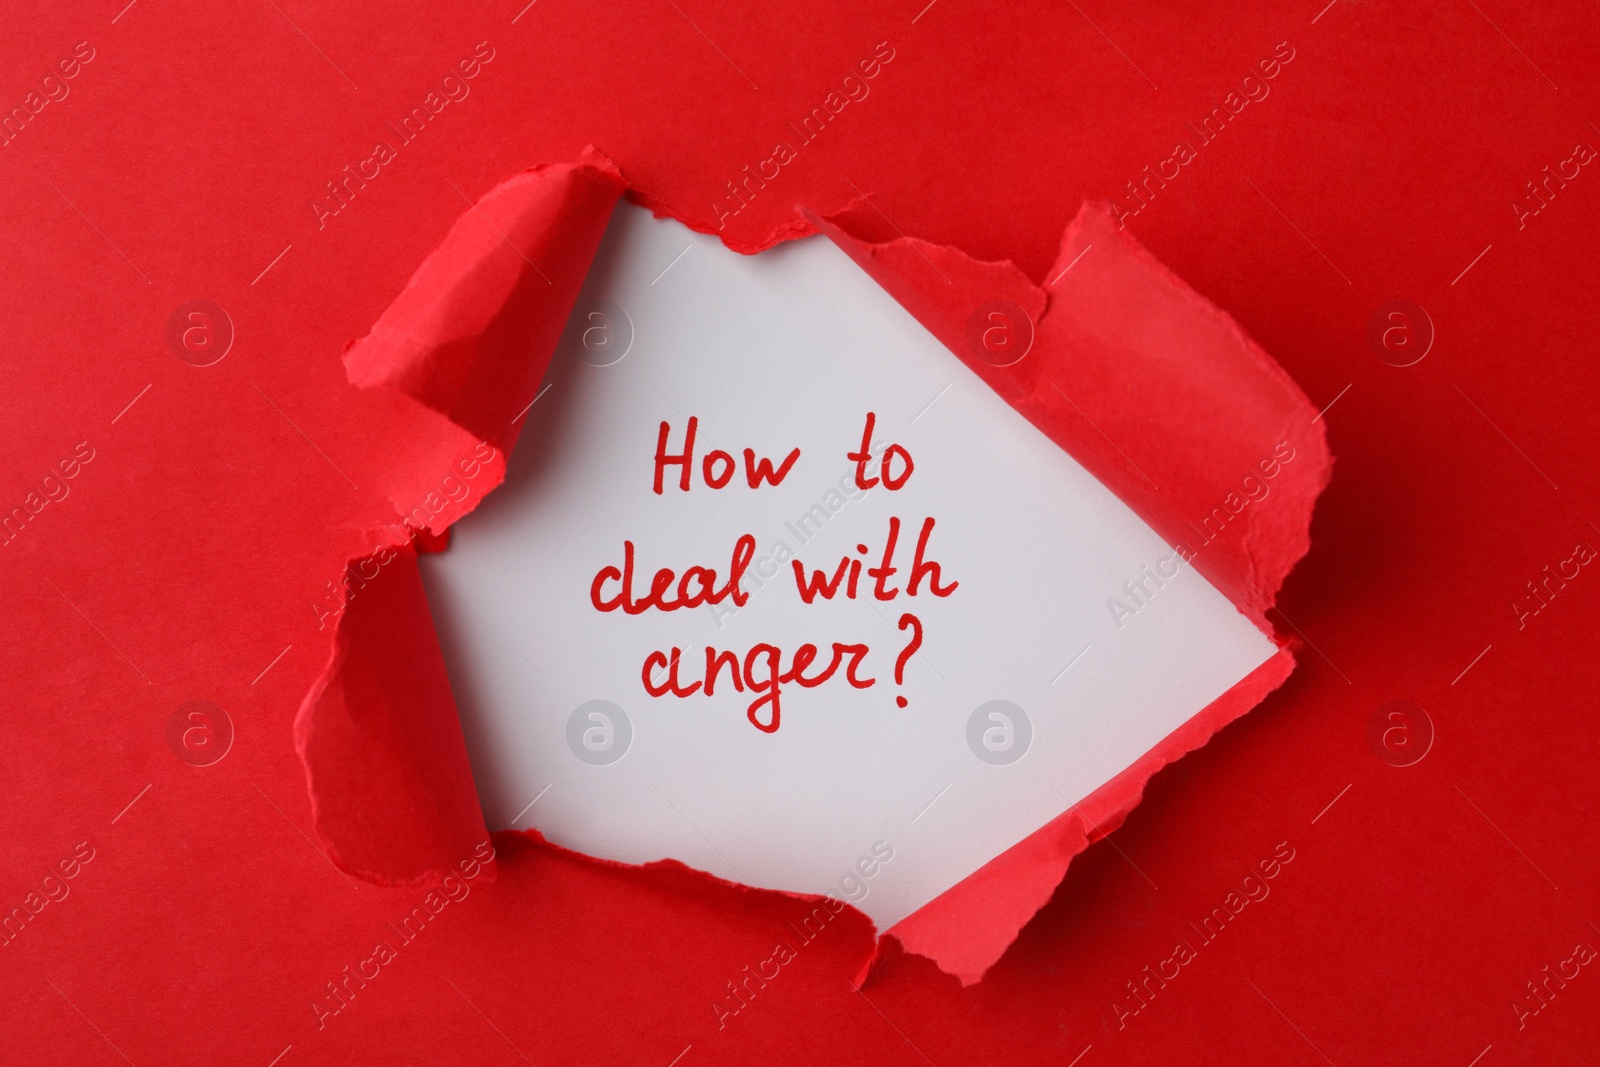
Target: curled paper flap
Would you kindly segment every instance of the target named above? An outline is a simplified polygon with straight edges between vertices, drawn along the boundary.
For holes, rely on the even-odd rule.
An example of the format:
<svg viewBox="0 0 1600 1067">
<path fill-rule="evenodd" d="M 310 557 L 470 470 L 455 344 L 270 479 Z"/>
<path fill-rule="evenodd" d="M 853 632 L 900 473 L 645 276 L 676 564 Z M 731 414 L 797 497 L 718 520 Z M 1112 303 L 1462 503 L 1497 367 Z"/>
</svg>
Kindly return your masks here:
<svg viewBox="0 0 1600 1067">
<path fill-rule="evenodd" d="M 295 725 L 295 744 L 305 767 L 317 832 L 331 858 L 344 870 L 381 885 L 434 884 L 488 835 L 473 784 L 470 763 L 414 553 L 405 545 L 350 564 L 346 579 L 349 596 L 338 627 L 329 664 L 302 703 Z"/>
<path fill-rule="evenodd" d="M 444 548 L 450 526 L 504 479 L 505 459 L 563 330 L 624 183 L 614 165 L 590 150 L 578 162 L 533 167 L 496 186 L 466 210 L 366 336 L 346 346 L 345 367 L 354 385 L 398 391 L 448 419 L 460 432 L 461 446 L 443 478 L 435 471 L 415 471 L 395 493 L 397 518 L 377 534 L 374 554 L 350 561 L 338 591 L 343 601 L 328 666 L 304 701 L 296 721 L 296 740 L 306 770 L 318 835 L 341 868 L 381 884 L 433 884 L 486 833 L 446 670 L 413 553 Z"/>
<path fill-rule="evenodd" d="M 1231 319 L 1163 266 L 1118 225 L 1104 204 L 1085 204 L 1068 228 L 1047 285 L 1040 289 L 1009 263 L 983 263 L 955 249 L 903 237 L 876 241 L 867 214 L 855 208 L 814 222 L 1021 414 L 1086 467 L 1171 545 L 1192 549 L 1194 566 L 1265 632 L 1273 632 L 1264 615 L 1288 571 L 1308 551 L 1311 508 L 1330 476 L 1332 459 L 1313 405 L 1285 371 Z M 994 315 L 1007 315 L 1006 303 L 1026 313 L 1032 334 L 1025 356 L 999 367 L 981 352 L 982 330 Z"/>
<path fill-rule="evenodd" d="M 443 415 L 472 435 L 506 452 L 515 440 L 517 415 L 532 400 L 625 183 L 612 163 L 590 150 L 578 162 L 537 166 L 498 185 L 467 210 L 365 337 L 347 346 L 344 358 L 350 381 L 361 388 L 393 388 Z"/>
<path fill-rule="evenodd" d="M 1094 474 L 1263 630 L 1274 634 L 1265 614 L 1288 571 L 1308 551 L 1312 506 L 1330 476 L 1332 459 L 1314 409 L 1300 388 L 1233 320 L 1183 283 L 1118 226 L 1105 205 L 1086 204 L 1068 228 L 1048 285 L 1040 289 L 1010 263 L 980 263 L 957 249 L 873 233 L 874 216 L 856 206 L 814 223 L 1019 412 Z M 896 925 L 888 933 L 968 983 L 979 980 L 1052 893 L 1074 856 L 1122 823 L 1155 771 L 1205 743 L 1216 731 L 1263 700 L 1293 670 L 1292 654 L 1286 648 L 1082 802 Z M 1023 354 L 996 352 L 982 338 L 991 323 L 1027 340 Z"/>
</svg>

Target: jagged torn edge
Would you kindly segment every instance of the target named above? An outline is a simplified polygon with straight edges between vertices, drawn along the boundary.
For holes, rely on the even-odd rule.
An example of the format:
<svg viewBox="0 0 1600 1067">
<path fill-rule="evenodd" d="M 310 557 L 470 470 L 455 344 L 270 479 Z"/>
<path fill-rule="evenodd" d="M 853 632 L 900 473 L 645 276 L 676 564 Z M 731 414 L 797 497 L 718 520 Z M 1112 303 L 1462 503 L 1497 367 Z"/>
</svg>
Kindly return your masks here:
<svg viewBox="0 0 1600 1067">
<path fill-rule="evenodd" d="M 1301 389 L 1238 325 L 1146 252 L 1101 204 L 1085 204 L 1068 228 L 1046 285 L 1036 284 L 1010 262 L 979 262 L 958 249 L 878 231 L 878 217 L 860 199 L 829 216 L 798 207 L 795 224 L 774 230 L 772 243 L 821 230 L 1034 425 L 1077 459 L 1169 542 L 1194 547 L 1193 565 L 1280 647 L 1276 655 L 1107 784 L 886 933 L 969 984 L 980 980 L 1057 887 L 1073 857 L 1123 823 L 1154 772 L 1200 746 L 1282 683 L 1293 669 L 1293 640 L 1277 634 L 1266 616 L 1285 577 L 1309 549 L 1311 512 L 1333 466 L 1323 427 Z M 340 868 L 381 885 L 431 885 L 487 834 L 446 672 L 415 563 L 415 551 L 439 549 L 448 528 L 501 482 L 521 413 L 535 394 L 619 196 L 633 193 L 615 165 L 590 148 L 577 162 L 534 167 L 496 186 L 465 212 L 366 337 L 347 346 L 344 360 L 353 385 L 398 391 L 449 420 L 477 450 L 488 476 L 424 521 L 389 520 L 377 554 L 350 561 L 344 584 L 360 578 L 363 594 L 345 605 L 324 672 L 304 699 L 294 726 L 321 839 Z M 1000 300 L 1033 329 L 1027 356 L 1009 367 L 990 366 L 973 342 L 973 316 Z M 1269 496 L 1246 504 L 1241 481 L 1277 458 Z M 1199 526 L 1220 508 L 1235 530 L 1207 541 Z M 859 981 L 877 956 L 875 938 L 863 948 Z M 635 869 L 678 871 L 676 860 Z"/>
</svg>

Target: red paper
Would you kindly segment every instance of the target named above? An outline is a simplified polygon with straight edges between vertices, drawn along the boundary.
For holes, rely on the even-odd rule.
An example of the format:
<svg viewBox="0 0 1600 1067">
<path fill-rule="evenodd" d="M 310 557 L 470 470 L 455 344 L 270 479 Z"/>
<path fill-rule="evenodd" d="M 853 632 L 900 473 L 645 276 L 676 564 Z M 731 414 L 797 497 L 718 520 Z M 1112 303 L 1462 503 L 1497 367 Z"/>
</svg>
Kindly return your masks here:
<svg viewBox="0 0 1600 1067">
<path fill-rule="evenodd" d="M 1600 218 L 1589 175 L 1547 179 L 1587 141 L 1596 28 L 1585 10 L 1550 6 L 971 7 L 940 3 L 762 8 L 638 4 L 607 15 L 558 3 L 456 12 L 406 5 L 17 7 L 0 48 L 7 247 L 0 298 L 7 334 L 5 513 L 6 598 L 3 905 L 29 915 L 4 944 L 5 1063 L 673 1062 L 1140 1063 L 1582 1063 L 1600 1017 L 1583 978 L 1542 985 L 1593 933 L 1593 754 L 1583 727 L 1597 678 L 1589 578 L 1545 579 L 1595 535 L 1593 231 Z M 1115 836 L 1087 848 L 983 982 L 967 987 L 891 940 L 859 993 L 850 984 L 875 948 L 865 925 L 831 926 L 720 1029 L 712 1004 L 801 917 L 795 900 L 656 871 L 612 869 L 503 834 L 493 882 L 481 875 L 321 1030 L 310 1005 L 429 891 L 348 881 L 319 850 L 295 717 L 332 655 L 343 568 L 401 537 L 397 515 L 450 515 L 441 481 L 479 442 L 406 394 L 350 386 L 340 349 L 370 330 L 476 197 L 539 160 L 571 160 L 595 143 L 647 204 L 714 231 L 727 183 L 761 162 L 883 40 L 896 55 L 720 232 L 748 251 L 806 227 L 796 203 L 827 219 L 869 194 L 885 241 L 905 233 L 1016 268 L 1015 287 L 1062 292 L 1099 246 L 1058 282 L 1062 232 L 1084 199 L 1113 201 L 1143 245 L 1270 350 L 1311 398 L 1341 460 L 1311 528 L 1315 546 L 1281 591 L 1271 620 L 1305 640 L 1297 672 L 1260 707 L 1154 778 Z M 1296 858 L 1142 1007 L 1131 992 L 1283 842 Z M 224 358 L 200 367 L 168 344 L 168 319 L 195 299 L 223 309 L 234 334 Z M 320 226 L 312 203 L 418 106 L 427 125 Z M 203 699 L 232 723 L 224 758 L 198 766 L 168 738 L 178 711 Z M 1406 328 L 1428 354 L 1405 368 L 1368 340 L 1373 313 L 1397 300 L 1423 310 Z M 1399 735 L 1433 740 L 1410 767 L 1368 736 L 1375 714 L 1400 699 L 1417 709 Z M 1180 139 L 1196 152 L 1173 179 L 1158 178 Z M 1121 428 L 1069 395 L 1125 451 Z M 495 56 L 460 81 L 479 41 Z M 80 442 L 95 456 L 62 478 Z M 81 842 L 95 854 L 64 879 Z"/>
</svg>

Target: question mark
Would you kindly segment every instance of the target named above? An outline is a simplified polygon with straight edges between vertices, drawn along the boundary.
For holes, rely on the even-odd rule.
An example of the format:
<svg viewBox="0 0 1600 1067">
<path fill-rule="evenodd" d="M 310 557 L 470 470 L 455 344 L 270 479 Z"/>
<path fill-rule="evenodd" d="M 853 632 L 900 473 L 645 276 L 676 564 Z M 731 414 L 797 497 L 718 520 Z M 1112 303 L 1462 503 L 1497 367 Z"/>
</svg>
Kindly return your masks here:
<svg viewBox="0 0 1600 1067">
<path fill-rule="evenodd" d="M 896 685 L 902 684 L 905 664 L 921 645 L 923 636 L 920 620 L 912 613 L 904 613 L 899 620 L 898 629 L 905 631 L 909 625 L 913 632 L 910 641 L 900 653 L 896 660 L 894 674 Z M 896 697 L 897 706 L 901 708 L 907 707 L 908 701 L 902 694 Z"/>
</svg>

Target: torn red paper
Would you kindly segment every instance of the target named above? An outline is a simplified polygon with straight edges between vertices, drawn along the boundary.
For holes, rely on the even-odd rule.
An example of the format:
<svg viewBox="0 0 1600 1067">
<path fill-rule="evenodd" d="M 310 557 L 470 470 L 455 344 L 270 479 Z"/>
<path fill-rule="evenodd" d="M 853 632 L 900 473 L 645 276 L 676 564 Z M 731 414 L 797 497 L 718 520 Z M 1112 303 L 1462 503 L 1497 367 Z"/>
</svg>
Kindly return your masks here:
<svg viewBox="0 0 1600 1067">
<path fill-rule="evenodd" d="M 981 263 L 957 249 L 877 232 L 865 207 L 809 219 L 1011 404 L 1122 499 L 1170 544 L 1190 546 L 1196 567 L 1264 631 L 1273 634 L 1265 614 L 1289 569 L 1308 550 L 1311 507 L 1329 477 L 1331 457 L 1309 401 L 1283 370 L 1224 314 L 1186 286 L 1118 228 L 1106 207 L 1087 204 L 1067 230 L 1057 264 L 1042 288 L 1009 263 Z M 521 411 L 532 400 L 624 182 L 608 162 L 589 154 L 579 163 L 534 168 L 500 185 L 467 211 L 367 336 L 347 348 L 346 367 L 358 386 L 394 389 L 444 416 L 468 436 L 499 450 L 493 475 L 476 482 L 425 528 L 439 534 L 498 485 Z M 441 873 L 459 844 L 484 833 L 447 677 L 409 554 L 382 598 L 356 599 L 342 617 L 330 668 L 306 700 L 297 726 L 320 833 L 342 867 L 381 882 L 423 882 Z M 1294 665 L 1287 647 L 1092 795 L 888 931 L 965 982 L 979 980 L 1053 891 L 1074 856 L 1121 823 L 1156 770 L 1203 744 L 1283 681 Z M 1034 326 L 1028 355 L 1009 367 L 992 366 L 969 343 L 969 324 L 977 310 L 999 300 L 1021 309 Z M 1241 483 L 1275 463 L 1271 494 L 1248 501 Z"/>
<path fill-rule="evenodd" d="M 305 765 L 317 830 L 332 858 L 345 870 L 381 885 L 428 884 L 436 881 L 489 836 L 472 782 L 471 768 L 413 550 L 404 545 L 351 564 L 350 573 L 374 573 L 345 606 L 328 666 L 303 703 L 295 724 L 296 747 Z"/>
<path fill-rule="evenodd" d="M 815 220 L 818 226 L 1011 405 L 1082 464 L 1171 544 L 1185 543 L 1196 550 L 1195 566 L 1265 632 L 1273 633 L 1263 615 L 1288 572 L 1308 549 L 1311 507 L 1330 475 L 1331 459 L 1314 407 L 1287 374 L 1227 316 L 1182 282 L 1117 226 L 1109 207 L 1086 204 L 1068 228 L 1049 284 L 1041 289 L 1009 263 L 981 263 L 954 249 L 907 238 L 872 241 L 871 219 L 862 208 Z M 1009 299 L 1033 316 L 1036 332 L 1029 355 L 1012 366 L 994 367 L 976 355 L 968 339 L 968 319 L 982 304 Z M 1295 449 L 1296 459 L 1279 467 L 1268 506 L 1242 508 L 1243 537 L 1208 538 L 1204 520 L 1235 494 L 1284 441 Z"/>
<path fill-rule="evenodd" d="M 625 182 L 613 164 L 590 149 L 577 163 L 542 165 L 497 185 L 462 215 L 438 249 L 426 259 L 366 337 L 346 347 L 345 366 L 353 385 L 396 390 L 440 413 L 472 435 L 506 452 L 515 440 L 517 416 L 533 398 Z"/>
<path fill-rule="evenodd" d="M 462 448 L 444 476 L 419 471 L 395 503 L 396 519 L 375 535 L 374 554 L 350 561 L 340 591 L 345 600 L 327 669 L 300 706 L 295 739 L 306 769 L 317 831 L 341 867 L 381 884 L 424 884 L 438 879 L 486 833 L 448 680 L 411 548 L 441 549 L 447 529 L 503 480 L 506 457 L 569 314 L 624 183 L 612 164 L 590 151 L 577 163 L 534 167 L 497 186 L 464 213 L 365 338 L 346 346 L 345 363 L 354 384 L 394 390 L 447 417 L 462 432 Z"/>
<path fill-rule="evenodd" d="M 977 262 L 960 251 L 907 238 L 871 240 L 873 218 L 864 208 L 813 221 L 1009 403 L 1082 464 L 1171 544 L 1194 548 L 1193 565 L 1266 633 L 1274 634 L 1264 615 L 1288 571 L 1308 550 L 1312 506 L 1330 476 L 1331 458 L 1313 406 L 1288 375 L 1233 322 L 1144 251 L 1102 205 L 1086 205 L 1068 228 L 1047 288 L 1037 287 L 1012 265 Z M 1079 805 L 1002 854 L 889 931 L 910 950 L 928 956 L 966 982 L 977 981 L 1049 896 L 1075 855 L 1122 823 L 1156 770 L 1205 743 L 1219 729 L 1254 706 L 1289 675 L 1294 660 L 1284 649 Z M 1009 299 L 1034 318 L 1035 336 L 1025 359 L 998 368 L 978 356 L 969 340 L 968 321 L 981 304 Z M 1272 495 L 1234 511 L 1245 477 L 1259 478 L 1263 461 L 1277 468 Z M 1206 536 L 1236 521 L 1246 523 L 1243 535 Z M 1282 463 L 1283 444 L 1296 458 Z"/>
</svg>

